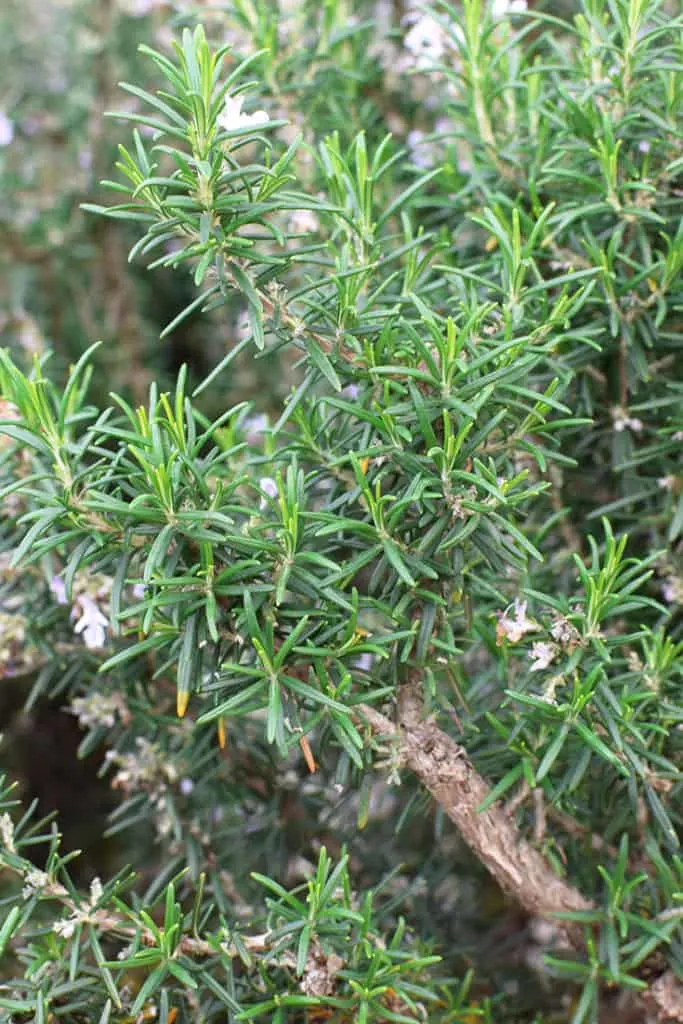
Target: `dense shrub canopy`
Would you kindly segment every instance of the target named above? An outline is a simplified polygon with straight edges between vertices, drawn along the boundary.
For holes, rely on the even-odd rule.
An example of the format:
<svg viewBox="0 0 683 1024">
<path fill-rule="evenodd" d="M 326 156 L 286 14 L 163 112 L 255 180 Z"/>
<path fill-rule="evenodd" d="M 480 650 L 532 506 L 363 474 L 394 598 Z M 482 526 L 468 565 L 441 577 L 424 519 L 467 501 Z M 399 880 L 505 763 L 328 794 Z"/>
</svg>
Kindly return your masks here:
<svg viewBox="0 0 683 1024">
<path fill-rule="evenodd" d="M 56 698 L 82 726 L 81 756 L 96 755 L 117 799 L 107 827 L 118 842 L 86 872 L 52 829 L 5 792 L 0 826 L 3 899 L 1 1011 L 16 1021 L 498 1021 L 606 1020 L 611 1007 L 645 1022 L 683 1019 L 680 834 L 683 532 L 681 372 L 683 15 L 660 0 L 586 0 L 576 16 L 481 0 L 396 12 L 390 3 L 234 3 L 197 26 L 189 11 L 177 11 L 175 41 L 141 46 L 150 86 L 123 85 L 132 103 L 107 130 L 118 139 L 134 123 L 132 142 L 120 146 L 113 206 L 87 201 L 84 211 L 133 238 L 132 259 L 191 279 L 196 292 L 165 328 L 163 338 L 201 323 L 222 343 L 178 372 L 170 390 L 154 382 L 140 405 L 135 385 L 103 400 L 95 345 L 61 378 L 43 351 L 32 359 L 18 346 L 2 351 L 2 672 L 6 681 L 30 679 L 29 708 Z M 247 401 L 232 378 L 246 359 L 278 376 L 269 393 Z"/>
</svg>

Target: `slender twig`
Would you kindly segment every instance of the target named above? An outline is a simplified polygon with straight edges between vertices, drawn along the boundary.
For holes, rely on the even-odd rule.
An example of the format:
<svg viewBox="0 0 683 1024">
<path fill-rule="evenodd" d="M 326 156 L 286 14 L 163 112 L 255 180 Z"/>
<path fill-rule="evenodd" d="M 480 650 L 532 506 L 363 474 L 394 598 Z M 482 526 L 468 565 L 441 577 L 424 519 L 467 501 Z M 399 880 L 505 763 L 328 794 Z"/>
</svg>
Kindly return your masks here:
<svg viewBox="0 0 683 1024">
<path fill-rule="evenodd" d="M 50 880 L 40 890 L 41 899 L 55 899 L 76 922 L 89 924 L 105 935 L 114 936 L 129 942 L 139 940 L 144 946 L 155 947 L 158 943 L 158 939 L 150 929 L 131 924 L 124 914 L 116 911 L 88 907 L 87 902 L 80 902 L 73 899 L 66 887 L 57 882 Z M 200 958 L 225 954 L 231 958 L 240 957 L 240 950 L 236 944 L 221 943 L 220 947 L 205 940 L 187 935 L 181 938 L 178 945 L 182 952 L 189 956 Z M 263 952 L 269 948 L 271 941 L 270 933 L 252 935 L 240 934 L 239 946 L 251 952 Z M 21 875 L 21 869 L 12 864 L 4 864 L 6 868 Z"/>
</svg>

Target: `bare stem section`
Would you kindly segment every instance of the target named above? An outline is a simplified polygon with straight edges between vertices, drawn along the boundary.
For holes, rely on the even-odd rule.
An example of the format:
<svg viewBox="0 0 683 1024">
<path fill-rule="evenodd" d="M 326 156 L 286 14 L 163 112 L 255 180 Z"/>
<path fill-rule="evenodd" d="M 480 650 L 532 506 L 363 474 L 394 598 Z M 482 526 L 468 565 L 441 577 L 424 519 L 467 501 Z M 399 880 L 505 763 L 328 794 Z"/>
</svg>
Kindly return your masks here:
<svg viewBox="0 0 683 1024">
<path fill-rule="evenodd" d="M 417 720 L 413 695 L 404 692 L 400 703 L 399 726 L 370 706 L 361 705 L 362 714 L 377 736 L 389 738 L 398 736 L 400 760 L 413 771 L 458 828 L 465 841 L 503 889 L 514 898 L 531 914 L 549 918 L 566 930 L 573 943 L 581 944 L 580 931 L 568 924 L 560 924 L 554 916 L 559 913 L 592 909 L 592 904 L 578 890 L 557 876 L 543 856 L 521 836 L 513 819 L 507 816 L 501 804 L 495 803 L 482 811 L 478 810 L 490 795 L 490 787 L 474 768 L 464 749 L 433 722 Z"/>
<path fill-rule="evenodd" d="M 532 915 L 552 920 L 557 927 L 562 928 L 573 945 L 579 949 L 584 943 L 582 929 L 570 922 L 564 922 L 555 916 L 564 912 L 590 910 L 594 906 L 578 890 L 557 875 L 545 859 L 520 833 L 514 821 L 499 801 L 479 811 L 490 795 L 490 786 L 475 769 L 463 748 L 431 720 L 422 720 L 419 688 L 414 681 L 402 687 L 399 696 L 398 723 L 393 721 L 370 706 L 361 705 L 359 709 L 376 736 L 395 740 L 399 745 L 399 762 L 413 771 L 458 829 L 464 840 L 502 888 Z M 683 1021 L 683 986 L 668 970 L 644 993 L 631 993 L 630 1002 L 633 1015 L 629 1020 L 646 1022 Z"/>
</svg>

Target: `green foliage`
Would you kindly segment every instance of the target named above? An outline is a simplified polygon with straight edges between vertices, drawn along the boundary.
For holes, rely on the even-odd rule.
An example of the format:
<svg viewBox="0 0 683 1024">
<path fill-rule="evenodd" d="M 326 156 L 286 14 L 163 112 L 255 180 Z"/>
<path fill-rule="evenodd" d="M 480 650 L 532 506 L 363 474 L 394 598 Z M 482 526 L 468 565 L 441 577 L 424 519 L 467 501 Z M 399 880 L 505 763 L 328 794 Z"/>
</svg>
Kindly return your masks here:
<svg viewBox="0 0 683 1024">
<path fill-rule="evenodd" d="M 683 574 L 680 379 L 683 242 L 680 190 L 683 17 L 658 0 L 587 0 L 574 20 L 469 0 L 396 21 L 363 3 L 275 5 L 234 1 L 223 22 L 234 29 L 231 45 L 212 45 L 204 28 L 185 28 L 169 53 L 143 46 L 160 87 L 123 86 L 135 99 L 133 144 L 119 147 L 117 205 L 85 204 L 86 211 L 137 225 L 131 259 L 190 276 L 197 294 L 163 330 L 170 337 L 202 312 L 243 311 L 240 336 L 200 381 L 182 367 L 171 391 L 152 383 L 146 405 L 115 393 L 105 408 L 89 404 L 95 345 L 61 379 L 43 355 L 28 361 L 2 351 L 2 674 L 32 677 L 31 705 L 47 696 L 65 701 L 84 729 L 81 754 L 98 750 L 120 800 L 108 829 L 130 836 L 129 868 L 84 888 L 55 830 L 19 812 L 6 789 L 0 827 L 6 890 L 0 945 L 11 964 L 0 1007 L 16 1021 L 404 1021 L 599 1020 L 612 991 L 645 991 L 652 975 L 683 971 L 680 793 Z M 545 948 L 555 996 L 528 1009 L 472 937 L 488 929 L 481 886 L 470 923 L 462 891 L 456 899 L 463 935 L 438 905 L 439 884 L 454 874 L 450 828 L 406 773 L 394 742 L 374 739 L 362 708 L 391 709 L 401 686 L 419 678 L 424 712 L 457 738 L 518 827 L 593 907 L 570 915 L 585 936 L 582 949 Z M 244 355 L 286 367 L 289 392 L 272 424 L 247 400 L 215 402 Z M 430 864 L 433 894 L 419 895 L 421 862 Z M 30 858 L 33 847 L 48 848 L 42 869 Z M 560 995 L 575 994 L 569 1017 Z M 398 867 L 406 835 L 409 864 Z"/>
</svg>

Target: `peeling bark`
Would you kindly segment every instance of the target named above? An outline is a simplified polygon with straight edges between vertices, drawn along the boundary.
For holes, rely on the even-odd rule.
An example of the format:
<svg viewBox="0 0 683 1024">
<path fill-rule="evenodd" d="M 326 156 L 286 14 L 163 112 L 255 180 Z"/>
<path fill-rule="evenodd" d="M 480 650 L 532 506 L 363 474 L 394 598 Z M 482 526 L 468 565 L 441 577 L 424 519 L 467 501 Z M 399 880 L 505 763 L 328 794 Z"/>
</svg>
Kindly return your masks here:
<svg viewBox="0 0 683 1024">
<path fill-rule="evenodd" d="M 514 822 L 497 802 L 482 813 L 478 809 L 490 794 L 490 787 L 474 768 L 464 749 L 433 722 L 412 720 L 412 709 L 403 708 L 398 733 L 401 761 L 414 772 L 459 830 L 464 840 L 502 888 L 533 915 L 551 919 L 555 925 L 564 929 L 574 944 L 581 944 L 581 930 L 554 917 L 559 912 L 591 910 L 593 905 L 574 887 L 557 876 L 543 856 L 521 836 Z M 398 734 L 396 724 L 371 707 L 362 705 L 360 709 L 365 719 L 377 735 L 389 738 Z"/>
<path fill-rule="evenodd" d="M 399 693 L 398 724 L 368 705 L 360 704 L 358 711 L 377 736 L 398 742 L 399 763 L 411 769 L 457 827 L 466 843 L 502 888 L 532 915 L 547 919 L 564 931 L 572 945 L 579 949 L 584 947 L 583 928 L 555 916 L 564 912 L 592 910 L 595 906 L 568 882 L 558 876 L 543 856 L 522 836 L 513 819 L 499 801 L 480 813 L 479 808 L 491 793 L 490 786 L 472 765 L 465 750 L 433 721 L 423 719 L 419 685 L 414 681 L 403 686 Z M 668 1022 L 683 1022 L 683 985 L 669 969 L 643 992 L 629 994 L 632 1015 L 619 1018 L 634 1024 L 664 1024 Z"/>
<path fill-rule="evenodd" d="M 675 976 L 670 969 L 654 982 L 644 997 L 649 1013 L 647 1020 L 662 1024 L 666 1022 L 683 1022 L 683 984 Z"/>
</svg>

